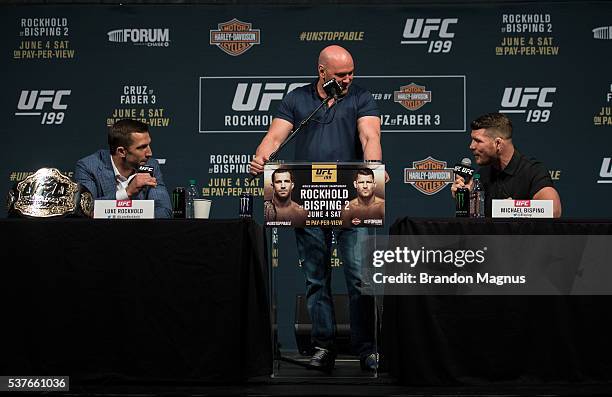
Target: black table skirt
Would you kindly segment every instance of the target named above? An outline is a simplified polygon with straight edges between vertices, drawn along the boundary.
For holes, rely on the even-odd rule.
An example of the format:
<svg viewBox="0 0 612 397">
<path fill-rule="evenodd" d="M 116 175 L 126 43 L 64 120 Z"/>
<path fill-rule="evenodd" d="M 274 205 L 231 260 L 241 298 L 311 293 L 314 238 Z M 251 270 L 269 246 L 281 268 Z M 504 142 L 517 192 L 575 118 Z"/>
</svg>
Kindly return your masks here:
<svg viewBox="0 0 612 397">
<path fill-rule="evenodd" d="M 382 349 L 389 373 L 405 384 L 426 385 L 484 384 L 494 382 L 527 383 L 612 381 L 612 332 L 609 319 L 612 296 L 385 296 L 382 330 Z M 437 220 L 404 218 L 396 221 L 389 231 L 391 235 L 424 234 L 612 234 L 612 221 L 547 220 L 521 221 L 441 219 Z"/>
<path fill-rule="evenodd" d="M 247 377 L 271 373 L 272 351 L 263 229 L 255 223 L 237 220 L 156 220 L 124 221 L 65 219 L 61 220 L 0 220 L 3 239 L 1 284 L 4 339 L 0 373 L 7 375 L 69 375 L 72 383 L 113 379 L 140 381 L 244 381 Z"/>
</svg>

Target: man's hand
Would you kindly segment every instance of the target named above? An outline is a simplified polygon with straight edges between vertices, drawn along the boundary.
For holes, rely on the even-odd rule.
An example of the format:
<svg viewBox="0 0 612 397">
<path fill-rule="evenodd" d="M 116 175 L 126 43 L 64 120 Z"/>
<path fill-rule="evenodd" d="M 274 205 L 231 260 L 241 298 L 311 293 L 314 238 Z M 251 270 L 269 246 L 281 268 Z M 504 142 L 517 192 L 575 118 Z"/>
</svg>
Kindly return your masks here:
<svg viewBox="0 0 612 397">
<path fill-rule="evenodd" d="M 473 179 L 471 179 L 469 183 L 466 185 L 465 183 L 465 179 L 462 177 L 458 175 L 455 176 L 455 180 L 453 183 L 451 187 L 451 193 L 453 198 L 454 198 L 457 190 L 459 188 L 467 187 L 471 192 L 473 185 Z"/>
<path fill-rule="evenodd" d="M 131 180 L 126 189 L 127 194 L 130 198 L 138 194 L 141 190 L 147 186 L 156 187 L 157 183 L 156 178 L 147 173 L 137 173 Z"/>
<path fill-rule="evenodd" d="M 256 175 L 260 174 L 264 171 L 264 167 L 265 163 L 269 160 L 269 158 L 264 156 L 258 156 L 256 154 L 250 164 L 249 172 L 254 175 Z"/>
</svg>

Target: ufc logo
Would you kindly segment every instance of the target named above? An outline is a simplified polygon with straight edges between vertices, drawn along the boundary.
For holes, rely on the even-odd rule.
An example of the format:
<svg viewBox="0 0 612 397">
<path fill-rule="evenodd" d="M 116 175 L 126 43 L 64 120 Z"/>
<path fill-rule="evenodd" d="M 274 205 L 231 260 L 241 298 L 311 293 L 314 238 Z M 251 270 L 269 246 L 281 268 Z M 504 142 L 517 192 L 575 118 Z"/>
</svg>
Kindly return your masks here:
<svg viewBox="0 0 612 397">
<path fill-rule="evenodd" d="M 530 207 L 530 200 L 515 200 L 514 202 L 514 206 L 517 207 Z"/>
<path fill-rule="evenodd" d="M 71 94 L 71 90 L 40 90 L 42 91 L 34 90 L 31 91 L 22 89 L 18 104 L 18 110 L 22 111 L 31 110 L 42 110 L 46 103 L 51 103 L 52 110 L 63 110 L 67 109 L 67 105 L 61 103 L 63 96 L 67 96 Z"/>
<path fill-rule="evenodd" d="M 543 108 L 550 108 L 553 106 L 553 102 L 547 99 L 548 94 L 556 93 L 556 87 L 546 87 L 542 88 L 534 87 L 528 87 L 524 88 L 519 87 L 515 88 L 505 88 L 501 104 L 502 107 L 509 108 L 514 108 L 518 107 L 526 109 L 531 101 L 537 101 L 537 106 Z"/>
<path fill-rule="evenodd" d="M 233 111 L 252 111 L 256 110 L 263 111 L 269 111 L 272 100 L 282 100 L 285 95 L 295 89 L 310 84 L 308 83 L 265 83 L 265 87 L 263 83 L 238 83 L 232 105 Z"/>
<path fill-rule="evenodd" d="M 334 164 L 330 166 L 328 165 L 313 165 L 312 172 L 312 179 L 311 177 L 312 182 L 337 182 L 337 169 Z"/>
<path fill-rule="evenodd" d="M 612 178 L 612 159 L 608 157 L 603 159 L 602 165 L 599 176 L 602 178 Z"/>
<path fill-rule="evenodd" d="M 118 200 L 116 201 L 117 207 L 132 207 L 132 201 L 130 200 Z"/>
<path fill-rule="evenodd" d="M 550 109 L 540 109 L 543 108 L 553 108 L 553 103 L 547 95 L 556 93 L 556 87 L 545 87 L 541 88 L 537 87 L 521 87 L 511 88 L 505 88 L 501 103 L 500 113 L 526 113 L 526 122 L 539 123 L 545 123 L 549 121 L 551 113 Z M 531 109 L 527 110 L 531 102 L 536 102 L 536 106 Z"/>
<path fill-rule="evenodd" d="M 405 26 L 403 36 L 406 39 L 412 39 L 421 38 L 425 39 L 429 38 L 431 33 L 438 31 L 438 36 L 443 39 L 448 38 L 453 38 L 455 34 L 448 31 L 449 25 L 458 23 L 458 18 L 447 18 L 443 19 L 437 18 L 429 18 L 425 19 L 421 18 L 417 19 L 407 18 Z"/>
</svg>

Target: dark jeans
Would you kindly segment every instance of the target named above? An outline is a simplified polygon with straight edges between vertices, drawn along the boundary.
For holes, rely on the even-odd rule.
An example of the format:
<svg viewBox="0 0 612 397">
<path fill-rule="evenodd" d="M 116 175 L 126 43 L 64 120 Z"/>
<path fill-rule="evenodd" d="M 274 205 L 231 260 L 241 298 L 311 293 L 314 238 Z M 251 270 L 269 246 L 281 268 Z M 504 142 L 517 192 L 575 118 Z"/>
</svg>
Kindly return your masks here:
<svg viewBox="0 0 612 397">
<path fill-rule="evenodd" d="M 330 264 L 332 239 L 332 229 L 310 228 L 303 229 L 295 228 L 299 259 L 306 277 L 307 297 L 307 305 L 312 324 L 311 338 L 313 345 L 335 351 L 335 342 L 336 328 L 334 310 L 331 289 L 331 268 Z M 364 228 L 337 229 L 336 233 L 338 253 L 342 261 L 349 298 L 350 312 L 351 344 L 355 353 L 364 356 L 376 351 L 375 338 L 375 308 L 373 296 L 362 294 L 363 288 L 361 269 L 364 258 L 360 247 L 362 239 L 368 236 L 368 230 Z"/>
</svg>

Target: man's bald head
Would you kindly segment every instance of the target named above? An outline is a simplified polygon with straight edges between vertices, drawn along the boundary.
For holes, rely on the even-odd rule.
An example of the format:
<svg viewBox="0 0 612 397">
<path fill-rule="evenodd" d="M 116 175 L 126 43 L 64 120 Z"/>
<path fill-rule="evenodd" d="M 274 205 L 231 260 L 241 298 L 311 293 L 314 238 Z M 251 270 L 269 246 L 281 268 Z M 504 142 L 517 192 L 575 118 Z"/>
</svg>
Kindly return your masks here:
<svg viewBox="0 0 612 397">
<path fill-rule="evenodd" d="M 340 46 L 336 45 L 332 45 L 327 47 L 326 47 L 320 52 L 318 61 L 319 65 L 327 67 L 333 64 L 354 63 L 351 54 L 347 50 Z"/>
<path fill-rule="evenodd" d="M 318 76 L 319 74 L 318 88 L 321 95 L 325 94 L 322 88 L 322 84 L 332 78 L 339 82 L 343 88 L 342 95 L 346 94 L 353 78 L 354 68 L 354 63 L 351 54 L 345 49 L 337 45 L 333 45 L 326 47 L 320 52 L 318 62 Z"/>
</svg>

